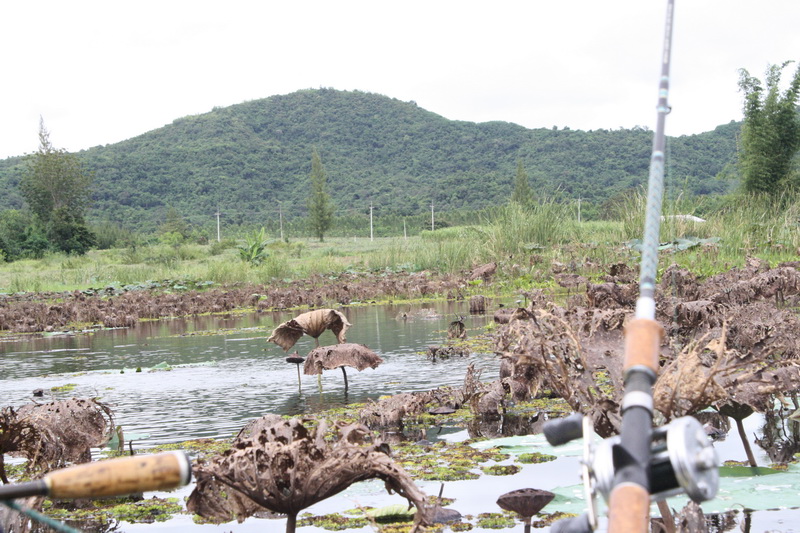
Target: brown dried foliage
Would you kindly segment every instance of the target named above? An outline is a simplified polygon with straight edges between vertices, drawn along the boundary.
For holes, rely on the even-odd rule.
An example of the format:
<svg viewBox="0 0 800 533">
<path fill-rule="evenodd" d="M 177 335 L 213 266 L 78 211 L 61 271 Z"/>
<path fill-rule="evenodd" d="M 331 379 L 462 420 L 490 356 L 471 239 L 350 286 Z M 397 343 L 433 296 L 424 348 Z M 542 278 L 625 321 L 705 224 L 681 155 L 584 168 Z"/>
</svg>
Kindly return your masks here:
<svg viewBox="0 0 800 533">
<path fill-rule="evenodd" d="M 337 338 L 337 342 L 346 343 L 346 331 L 351 325 L 343 313 L 332 309 L 318 309 L 301 314 L 294 318 L 279 325 L 267 340 L 275 343 L 287 351 L 305 334 L 317 339 L 325 330 L 331 330 Z"/>
<path fill-rule="evenodd" d="M 304 374 L 311 375 L 321 374 L 325 370 L 329 370 L 347 366 L 361 371 L 367 368 L 376 368 L 384 361 L 381 357 L 365 345 L 354 343 L 344 343 L 328 346 L 318 347 L 309 352 L 304 364 Z"/>
<path fill-rule="evenodd" d="M 64 467 L 71 463 L 82 463 L 91 461 L 90 448 L 102 445 L 106 442 L 114 428 L 113 414 L 108 406 L 94 399 L 73 398 L 42 404 L 28 403 L 16 410 L 14 422 L 18 427 L 33 428 L 16 450 L 9 450 L 10 455 L 27 457 L 29 470 L 45 472 Z"/>
<path fill-rule="evenodd" d="M 433 277 L 428 272 L 416 273 L 401 273 L 376 279 L 356 274 L 343 274 L 334 279 L 324 276 L 314 276 L 308 279 L 267 286 L 255 285 L 241 287 L 177 293 L 161 293 L 145 290 L 136 290 L 118 293 L 112 290 L 90 295 L 77 291 L 66 293 L 30 293 L 22 295 L 7 295 L 0 297 L 0 330 L 24 333 L 49 331 L 77 323 L 101 324 L 110 327 L 130 326 L 145 318 L 189 316 L 212 312 L 224 312 L 247 307 L 259 310 L 284 309 L 302 306 L 321 307 L 332 302 L 342 304 L 373 299 L 380 296 L 411 299 L 436 295 L 445 295 L 449 298 L 462 297 L 462 290 L 466 283 L 466 277 L 450 276 Z"/>
<path fill-rule="evenodd" d="M 770 396 L 800 389 L 800 320 L 795 313 L 782 307 L 783 303 L 796 299 L 800 293 L 800 273 L 790 264 L 770 270 L 760 261 L 748 261 L 747 265 L 701 283 L 689 272 L 674 266 L 666 270 L 657 298 L 657 320 L 665 326 L 668 339 L 660 348 L 662 369 L 655 387 L 656 407 L 668 418 L 690 414 L 711 405 L 733 400 L 761 410 L 768 408 Z M 576 410 L 591 415 L 598 434 L 606 436 L 618 430 L 620 401 L 622 393 L 623 324 L 632 315 L 637 287 L 607 283 L 587 286 L 588 308 L 551 305 L 546 310 L 529 307 L 526 313 L 517 310 L 499 330 L 496 338 L 498 352 L 513 365 L 508 375 L 518 366 L 530 366 L 545 386 L 557 392 Z M 603 387 L 597 385 L 600 374 L 607 381 Z"/>
<path fill-rule="evenodd" d="M 398 493 L 417 507 L 417 523 L 427 523 L 429 510 L 426 505 L 426 495 L 416 487 L 409 475 L 387 455 L 388 446 L 379 442 L 367 442 L 371 432 L 364 426 L 355 424 L 335 428 L 336 437 L 332 443 L 329 439 L 327 422 L 321 421 L 317 427 L 309 428 L 299 419 L 268 421 L 249 437 L 241 435 L 236 438 L 231 449 L 207 461 L 196 464 L 194 468 L 197 484 L 187 503 L 187 509 L 210 521 L 221 522 L 236 519 L 240 522 L 260 510 L 266 509 L 289 515 L 288 532 L 299 511 L 342 491 L 354 483 L 368 479 L 380 478 L 385 482 L 387 490 Z"/>
<path fill-rule="evenodd" d="M 0 412 L 0 480 L 5 484 L 9 483 L 5 470 L 4 455 L 14 452 L 21 452 L 27 449 L 34 449 L 39 441 L 39 437 L 35 427 L 31 425 L 29 421 L 25 420 L 20 420 L 15 410 L 11 407 L 5 407 Z"/>
</svg>

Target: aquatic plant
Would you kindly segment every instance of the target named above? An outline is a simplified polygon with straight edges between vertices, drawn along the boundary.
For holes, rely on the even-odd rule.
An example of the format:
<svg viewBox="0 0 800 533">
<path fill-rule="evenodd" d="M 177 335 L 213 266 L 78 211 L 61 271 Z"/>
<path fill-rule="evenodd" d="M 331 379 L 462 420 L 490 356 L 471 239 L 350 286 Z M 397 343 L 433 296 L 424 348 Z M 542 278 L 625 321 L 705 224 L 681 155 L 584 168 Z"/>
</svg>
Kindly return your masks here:
<svg viewBox="0 0 800 533">
<path fill-rule="evenodd" d="M 266 236 L 265 230 L 263 227 L 258 231 L 254 231 L 246 235 L 244 239 L 244 243 L 240 244 L 237 248 L 240 260 L 255 265 L 262 263 L 268 256 L 266 249 L 269 242 Z"/>
<path fill-rule="evenodd" d="M 53 392 L 69 392 L 73 390 L 77 387 L 77 384 L 71 383 L 70 383 L 58 386 L 54 386 L 49 389 Z"/>
<path fill-rule="evenodd" d="M 312 526 L 324 529 L 330 531 L 339 531 L 362 528 L 370 524 L 369 520 L 363 516 L 345 516 L 335 513 L 319 516 L 302 516 L 296 526 L 301 527 Z"/>
<path fill-rule="evenodd" d="M 543 490 L 528 488 L 523 488 L 506 493 L 500 496 L 497 501 L 498 506 L 505 510 L 516 513 L 521 519 L 525 525 L 524 529 L 525 533 L 530 533 L 531 525 L 531 518 L 555 498 L 555 494 L 551 492 Z"/>
<path fill-rule="evenodd" d="M 315 339 L 316 346 L 319 347 L 318 337 L 327 330 L 331 330 L 336 336 L 338 344 L 346 342 L 346 331 L 351 325 L 343 313 L 332 309 L 317 309 L 299 315 L 292 319 L 281 324 L 274 329 L 267 341 L 276 343 L 287 352 L 303 335 L 308 335 Z"/>
<path fill-rule="evenodd" d="M 35 426 L 28 420 L 19 418 L 16 411 L 11 407 L 5 407 L 0 410 L 0 480 L 5 484 L 10 483 L 7 473 L 7 469 L 4 458 L 6 454 L 10 454 L 13 452 L 22 452 L 25 450 L 34 450 L 40 439 Z M 26 462 L 26 471 L 29 466 Z"/>
<path fill-rule="evenodd" d="M 477 517 L 476 526 L 481 528 L 492 529 L 501 529 L 514 527 L 515 523 L 514 518 L 504 513 L 480 513 Z"/>
<path fill-rule="evenodd" d="M 395 454 L 401 464 L 413 477 L 427 480 L 450 481 L 476 479 L 481 476 L 476 472 L 480 464 L 491 460 L 499 462 L 508 459 L 510 455 L 502 453 L 497 448 L 491 448 L 484 450 L 478 450 L 465 442 L 453 443 L 438 441 L 430 446 L 408 445 L 394 447 Z"/>
<path fill-rule="evenodd" d="M 187 503 L 187 508 L 206 519 L 219 522 L 235 519 L 241 521 L 263 508 L 287 514 L 286 533 L 295 531 L 298 511 L 340 492 L 355 482 L 375 478 L 384 480 L 388 489 L 402 495 L 417 507 L 416 521 L 423 524 L 429 520 L 425 494 L 417 488 L 407 473 L 386 454 L 387 446 L 378 442 L 368 443 L 369 432 L 365 426 L 353 425 L 338 428 L 338 438 L 332 442 L 326 439 L 329 425 L 323 420 L 314 429 L 309 429 L 298 419 L 284 420 L 273 415 L 264 421 L 262 429 L 253 428 L 253 436 L 239 435 L 230 450 L 196 466 L 194 470 L 197 484 Z"/>
<path fill-rule="evenodd" d="M 91 460 L 91 448 L 103 445 L 107 442 L 115 427 L 112 410 L 108 406 L 94 399 L 72 398 L 43 404 L 32 403 L 24 405 L 15 411 L 9 408 L 2 410 L 3 423 L 10 429 L 20 433 L 20 439 L 12 440 L 10 445 L 16 449 L 6 450 L 12 455 L 27 457 L 29 469 L 44 472 L 63 467 L 74 462 L 87 462 Z"/>
<path fill-rule="evenodd" d="M 367 368 L 376 368 L 384 361 L 381 357 L 364 345 L 353 343 L 341 343 L 329 346 L 317 347 L 308 354 L 304 366 L 304 373 L 308 375 L 321 375 L 323 371 L 337 368 L 341 368 L 344 379 L 346 393 L 348 389 L 348 382 L 346 370 L 348 366 L 354 368 L 359 372 Z"/>
<path fill-rule="evenodd" d="M 61 521 L 81 521 L 90 520 L 94 522 L 98 521 L 121 520 L 132 523 L 149 523 L 166 521 L 175 515 L 183 512 L 183 507 L 177 498 L 162 498 L 154 497 L 146 499 L 137 498 L 118 498 L 103 500 L 93 500 L 89 508 L 77 508 L 70 503 L 69 507 L 64 506 L 65 502 L 60 502 L 56 505 L 49 501 L 45 502 L 44 507 L 48 516 Z"/>
<path fill-rule="evenodd" d="M 481 471 L 486 474 L 491 475 L 500 476 L 513 475 L 521 471 L 521 467 L 512 463 L 511 465 L 493 465 L 481 467 Z"/>
<path fill-rule="evenodd" d="M 532 452 L 530 453 L 526 453 L 520 454 L 517 458 L 518 461 L 525 464 L 535 464 L 547 462 L 555 460 L 557 457 L 552 455 L 546 454 L 539 452 Z"/>
</svg>

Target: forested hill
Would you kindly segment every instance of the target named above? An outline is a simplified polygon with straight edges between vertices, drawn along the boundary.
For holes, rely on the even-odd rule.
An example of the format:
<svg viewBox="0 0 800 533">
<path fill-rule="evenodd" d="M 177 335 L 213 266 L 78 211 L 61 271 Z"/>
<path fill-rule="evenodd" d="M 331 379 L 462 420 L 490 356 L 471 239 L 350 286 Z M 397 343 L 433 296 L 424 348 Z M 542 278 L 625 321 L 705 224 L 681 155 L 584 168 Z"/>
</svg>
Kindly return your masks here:
<svg viewBox="0 0 800 533">
<path fill-rule="evenodd" d="M 439 211 L 460 208 L 474 209 L 505 203 L 510 195 L 518 160 L 522 161 L 536 193 L 583 199 L 591 212 L 611 197 L 646 183 L 653 133 L 644 129 L 583 131 L 564 129 L 529 129 L 507 122 L 475 123 L 449 120 L 411 103 L 367 92 L 321 89 L 307 90 L 215 109 L 208 113 L 177 119 L 171 124 L 120 143 L 90 149 L 78 153 L 87 168 L 94 173 L 94 202 L 89 213 L 90 219 L 117 221 L 130 228 L 153 229 L 170 206 L 186 217 L 210 219 L 219 208 L 231 222 L 253 222 L 275 218 L 280 208 L 286 217 L 305 215 L 312 150 L 316 147 L 321 157 L 338 214 L 368 211 L 370 202 L 382 213 L 415 214 L 429 210 L 432 202 Z M 732 185 L 714 178 L 735 156 L 735 138 L 740 124 L 730 123 L 705 134 L 669 138 L 667 182 L 698 194 L 722 193 Z M 6 192 L 0 199 L 0 209 L 19 208 L 22 204 L 17 188 L 21 166 L 20 157 L 0 161 L 0 184 Z"/>
</svg>

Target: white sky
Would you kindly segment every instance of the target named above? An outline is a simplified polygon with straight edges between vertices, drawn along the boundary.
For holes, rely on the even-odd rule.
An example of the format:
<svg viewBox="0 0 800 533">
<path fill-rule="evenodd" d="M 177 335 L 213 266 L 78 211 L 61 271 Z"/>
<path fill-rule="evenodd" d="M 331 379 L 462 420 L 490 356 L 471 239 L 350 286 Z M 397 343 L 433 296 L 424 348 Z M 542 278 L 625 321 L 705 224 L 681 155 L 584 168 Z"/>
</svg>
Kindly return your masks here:
<svg viewBox="0 0 800 533">
<path fill-rule="evenodd" d="M 450 119 L 472 121 L 504 120 L 530 128 L 559 126 L 582 130 L 655 125 L 666 0 L 422 0 L 390 1 L 272 0 L 249 1 L 119 0 L 10 0 L 0 3 L 0 47 L 3 67 L 0 79 L 0 158 L 36 151 L 38 124 L 42 115 L 54 146 L 72 151 L 118 142 L 160 127 L 180 117 L 300 89 L 326 87 L 373 92 L 407 101 Z M 667 135 L 700 133 L 741 117 L 741 95 L 738 91 L 738 69 L 743 67 L 761 79 L 768 64 L 800 59 L 800 0 L 676 0 L 670 98 L 673 109 L 666 122 Z"/>
</svg>

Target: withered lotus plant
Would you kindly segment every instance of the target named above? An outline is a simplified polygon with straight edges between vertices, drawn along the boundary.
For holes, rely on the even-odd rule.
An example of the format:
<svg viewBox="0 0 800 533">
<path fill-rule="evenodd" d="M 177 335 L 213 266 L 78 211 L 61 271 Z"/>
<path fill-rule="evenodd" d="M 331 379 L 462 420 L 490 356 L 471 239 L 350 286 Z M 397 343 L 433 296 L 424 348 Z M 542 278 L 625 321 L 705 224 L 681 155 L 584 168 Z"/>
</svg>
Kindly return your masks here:
<svg viewBox="0 0 800 533">
<path fill-rule="evenodd" d="M 0 479 L 4 484 L 8 484 L 9 480 L 5 471 L 4 455 L 13 452 L 19 452 L 26 449 L 35 449 L 35 446 L 38 441 L 38 436 L 35 428 L 26 421 L 18 419 L 16 412 L 12 407 L 6 407 L 0 410 Z"/>
<path fill-rule="evenodd" d="M 286 532 L 295 532 L 297 515 L 301 510 L 341 492 L 357 481 L 378 478 L 384 481 L 388 490 L 404 497 L 417 508 L 415 524 L 424 526 L 429 520 L 426 496 L 413 482 L 410 476 L 387 455 L 388 445 L 378 442 L 367 443 L 369 432 L 365 426 L 357 424 L 336 427 L 334 442 L 327 440 L 328 426 L 323 420 L 314 428 L 306 427 L 301 419 L 284 420 L 275 420 L 269 425 L 255 425 L 262 428 L 245 437 L 246 432 L 236 438 L 231 449 L 205 462 L 196 463 L 194 470 L 197 484 L 187 503 L 187 509 L 207 520 L 219 523 L 235 519 L 240 522 L 259 511 L 268 510 L 288 515 Z"/>
<path fill-rule="evenodd" d="M 308 335 L 314 338 L 317 348 L 319 345 L 318 337 L 328 329 L 332 331 L 336 336 L 338 344 L 346 342 L 346 331 L 351 325 L 341 312 L 331 309 L 318 309 L 301 314 L 294 318 L 279 325 L 268 338 L 268 342 L 274 342 L 287 351 L 304 335 Z"/>
<path fill-rule="evenodd" d="M 3 409 L 3 441 L 0 445 L 5 447 L 6 425 L 14 431 L 22 430 L 21 438 L 12 443 L 16 449 L 9 449 L 8 453 L 13 456 L 25 456 L 28 460 L 28 469 L 44 472 L 64 467 L 71 463 L 87 462 L 91 460 L 90 448 L 105 444 L 114 428 L 113 414 L 108 406 L 94 399 L 73 398 L 42 404 L 33 403 L 24 405 L 15 411 L 9 408 Z"/>
<path fill-rule="evenodd" d="M 360 372 L 367 368 L 376 368 L 384 361 L 379 355 L 364 345 L 355 343 L 342 343 L 329 346 L 317 347 L 308 354 L 304 366 L 304 373 L 308 375 L 320 375 L 325 370 L 341 368 L 345 384 L 345 393 L 348 389 L 348 381 L 345 367 L 349 366 Z"/>
</svg>

